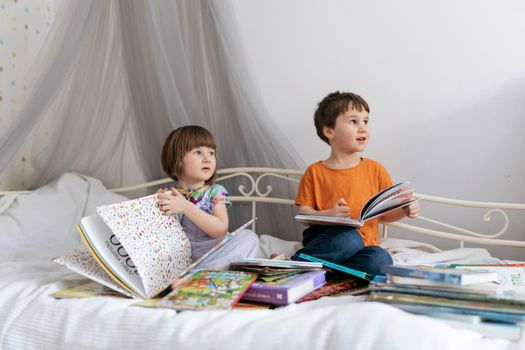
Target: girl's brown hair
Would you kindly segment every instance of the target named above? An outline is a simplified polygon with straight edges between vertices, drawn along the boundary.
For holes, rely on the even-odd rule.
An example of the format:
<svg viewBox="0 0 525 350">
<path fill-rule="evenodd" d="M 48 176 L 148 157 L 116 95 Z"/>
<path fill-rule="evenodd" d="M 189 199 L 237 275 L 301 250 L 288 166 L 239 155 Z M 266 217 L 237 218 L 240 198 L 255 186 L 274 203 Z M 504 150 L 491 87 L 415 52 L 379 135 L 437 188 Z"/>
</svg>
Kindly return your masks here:
<svg viewBox="0 0 525 350">
<path fill-rule="evenodd" d="M 206 129 L 200 126 L 194 125 L 190 125 L 186 126 L 180 127 L 171 132 L 165 141 L 164 144 L 161 157 L 161 162 L 163 169 L 169 177 L 176 181 L 178 181 L 182 173 L 182 161 L 186 153 L 195 148 L 203 146 L 216 150 L 216 144 L 213 135 Z M 204 183 L 209 184 L 213 184 L 216 178 L 216 169 L 212 176 Z"/>
</svg>

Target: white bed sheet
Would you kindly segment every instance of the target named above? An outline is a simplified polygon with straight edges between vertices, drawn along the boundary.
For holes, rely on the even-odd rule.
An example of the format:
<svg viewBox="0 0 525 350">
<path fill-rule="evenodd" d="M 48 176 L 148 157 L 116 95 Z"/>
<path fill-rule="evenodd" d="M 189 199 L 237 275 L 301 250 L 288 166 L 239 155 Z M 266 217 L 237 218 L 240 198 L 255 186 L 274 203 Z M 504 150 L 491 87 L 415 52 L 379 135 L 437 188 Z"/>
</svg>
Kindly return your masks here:
<svg viewBox="0 0 525 350">
<path fill-rule="evenodd" d="M 265 349 L 279 347 L 290 349 L 512 349 L 525 348 L 525 339 L 518 343 L 503 340 L 483 338 L 475 332 L 455 329 L 442 322 L 425 317 L 412 315 L 385 304 L 363 302 L 352 296 L 323 298 L 317 301 L 289 306 L 275 310 L 242 310 L 176 313 L 167 309 L 150 309 L 131 306 L 132 300 L 112 297 L 54 300 L 50 294 L 67 286 L 69 280 L 80 277 L 49 261 L 53 256 L 67 252 L 79 242 L 74 227 L 81 217 L 92 213 L 96 205 L 117 201 L 123 198 L 107 192 L 98 180 L 67 173 L 54 183 L 33 193 L 16 197 L 0 199 L 0 349 L 113 349 L 121 347 L 129 349 L 222 349 Z M 428 246 L 416 248 L 421 243 L 391 240 L 383 243 L 400 262 L 411 263 L 411 256 L 421 262 L 447 259 L 447 253 Z M 261 255 L 265 256 L 270 253 L 292 251 L 298 247 L 298 242 L 287 242 L 264 235 L 261 239 Z M 485 252 L 464 250 L 453 253 L 456 259 L 471 259 L 491 258 Z M 28 213 L 33 213 L 32 220 L 28 219 Z"/>
</svg>

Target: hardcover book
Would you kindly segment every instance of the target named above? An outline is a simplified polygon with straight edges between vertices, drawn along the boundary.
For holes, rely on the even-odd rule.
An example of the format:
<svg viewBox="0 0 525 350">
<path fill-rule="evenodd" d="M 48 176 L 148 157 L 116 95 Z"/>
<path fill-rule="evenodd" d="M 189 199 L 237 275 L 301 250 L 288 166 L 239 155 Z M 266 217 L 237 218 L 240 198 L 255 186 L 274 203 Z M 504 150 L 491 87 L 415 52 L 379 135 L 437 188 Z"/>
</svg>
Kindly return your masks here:
<svg viewBox="0 0 525 350">
<path fill-rule="evenodd" d="M 486 270 L 497 273 L 497 283 L 501 292 L 513 292 L 525 296 L 525 264 L 501 264 L 483 265 L 461 264 L 453 264 L 449 267 L 460 269 L 473 271 Z"/>
<path fill-rule="evenodd" d="M 195 268 L 204 261 L 211 258 L 220 251 L 222 247 L 230 241 L 232 236 L 247 226 L 248 223 L 227 236 L 200 259 L 191 264 L 191 244 L 176 217 L 164 215 L 158 206 L 158 194 L 148 196 L 115 204 L 96 207 L 97 214 L 82 218 L 77 229 L 87 249 L 77 250 L 72 253 L 52 260 L 82 275 L 127 296 L 145 299 L 154 297 L 164 290 L 177 278 Z"/>
<path fill-rule="evenodd" d="M 326 284 L 308 294 L 296 301 L 296 303 L 300 303 L 308 301 L 316 300 L 323 297 L 349 293 L 350 292 L 365 291 L 366 287 L 361 280 L 354 278 L 347 278 L 340 280 L 330 280 L 326 282 Z"/>
<path fill-rule="evenodd" d="M 169 308 L 180 311 L 185 310 L 221 310 L 230 309 L 236 305 L 236 304 L 256 279 L 257 275 L 252 273 L 240 271 L 222 271 L 200 270 L 190 275 L 171 292 L 166 296 L 161 299 L 156 299 L 144 300 L 133 305 L 148 307 Z"/>
<path fill-rule="evenodd" d="M 320 287 L 326 283 L 325 274 L 324 270 L 313 271 L 300 273 L 290 275 L 278 280 L 266 282 L 258 280 L 252 284 L 252 285 L 241 300 L 247 301 L 251 301 L 267 303 L 277 305 L 286 305 L 294 302 L 307 294 Z"/>
<path fill-rule="evenodd" d="M 309 254 L 300 253 L 299 258 L 303 259 L 308 261 L 321 263 L 322 265 L 331 269 L 345 273 L 350 275 L 356 277 L 363 279 L 367 281 L 372 281 L 374 278 L 374 276 L 365 272 L 357 270 L 322 259 L 308 255 Z"/>
<path fill-rule="evenodd" d="M 409 265 L 383 265 L 380 270 L 390 276 L 402 276 L 423 279 L 435 282 L 457 285 L 467 285 L 483 283 L 497 282 L 497 273 L 485 270 L 479 270 L 475 271 L 471 270 L 465 270 L 438 268 L 429 266 L 417 265 L 407 266 Z"/>
<path fill-rule="evenodd" d="M 369 199 L 364 205 L 358 218 L 354 220 L 350 218 L 311 214 L 299 214 L 295 216 L 295 220 L 304 224 L 327 225 L 341 225 L 359 228 L 368 220 L 375 218 L 395 209 L 403 207 L 421 199 L 419 198 L 413 198 L 413 189 L 410 189 L 409 182 L 403 182 L 394 185 L 381 191 Z"/>
</svg>

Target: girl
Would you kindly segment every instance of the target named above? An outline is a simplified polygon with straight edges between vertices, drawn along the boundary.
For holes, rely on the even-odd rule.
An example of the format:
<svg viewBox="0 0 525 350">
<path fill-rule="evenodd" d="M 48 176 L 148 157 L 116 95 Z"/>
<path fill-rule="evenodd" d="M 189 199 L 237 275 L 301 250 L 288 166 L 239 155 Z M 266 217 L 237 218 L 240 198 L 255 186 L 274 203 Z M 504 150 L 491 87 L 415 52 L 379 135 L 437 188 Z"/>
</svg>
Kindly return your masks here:
<svg viewBox="0 0 525 350">
<path fill-rule="evenodd" d="M 159 205 L 165 215 L 178 215 L 179 220 L 191 243 L 193 262 L 222 240 L 228 229 L 228 221 L 227 206 L 231 205 L 226 189 L 222 185 L 214 184 L 216 177 L 216 146 L 213 135 L 206 129 L 199 126 L 190 125 L 181 127 L 171 132 L 164 144 L 162 152 L 162 166 L 167 175 L 176 182 L 176 186 L 171 188 L 171 194 L 163 189 L 159 190 Z M 239 261 L 244 257 L 256 257 L 258 249 L 258 238 L 256 234 L 248 229 L 232 237 L 231 242 L 214 258 L 199 267 L 209 269 L 227 269 L 230 262 Z"/>
</svg>

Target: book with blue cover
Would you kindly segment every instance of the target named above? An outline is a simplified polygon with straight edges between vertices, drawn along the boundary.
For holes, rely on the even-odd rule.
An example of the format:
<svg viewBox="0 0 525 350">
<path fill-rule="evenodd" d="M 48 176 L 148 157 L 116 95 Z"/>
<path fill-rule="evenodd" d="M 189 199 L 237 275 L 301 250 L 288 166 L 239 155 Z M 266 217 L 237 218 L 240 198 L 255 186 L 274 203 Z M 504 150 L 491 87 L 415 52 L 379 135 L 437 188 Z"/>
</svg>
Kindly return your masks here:
<svg viewBox="0 0 525 350">
<path fill-rule="evenodd" d="M 380 268 L 382 272 L 390 276 L 397 276 L 414 278 L 454 285 L 467 285 L 494 282 L 498 282 L 498 275 L 494 272 L 486 270 L 468 270 L 441 268 L 421 265 L 406 265 L 402 266 L 396 265 L 385 265 Z"/>
<path fill-rule="evenodd" d="M 315 257 L 308 255 L 309 254 L 300 253 L 299 258 L 303 259 L 308 261 L 321 263 L 324 266 L 350 275 L 356 277 L 363 279 L 367 281 L 372 281 L 374 278 L 374 276 L 365 272 L 354 269 L 341 265 Z"/>
</svg>

